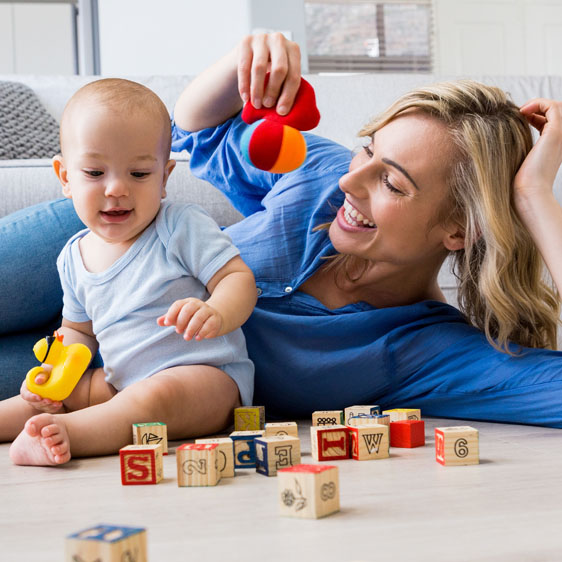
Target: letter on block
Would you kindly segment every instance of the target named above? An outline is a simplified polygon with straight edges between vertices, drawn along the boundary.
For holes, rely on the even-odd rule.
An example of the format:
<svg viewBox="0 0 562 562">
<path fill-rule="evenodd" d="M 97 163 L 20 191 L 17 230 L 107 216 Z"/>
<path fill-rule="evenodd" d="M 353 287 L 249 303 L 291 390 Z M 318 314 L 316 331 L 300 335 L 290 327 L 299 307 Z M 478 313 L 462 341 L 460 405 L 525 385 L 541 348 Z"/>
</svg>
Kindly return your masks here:
<svg viewBox="0 0 562 562">
<path fill-rule="evenodd" d="M 296 422 L 277 422 L 273 423 L 265 423 L 265 437 L 281 436 L 286 435 L 298 437 L 298 427 Z"/>
<path fill-rule="evenodd" d="M 263 430 L 265 421 L 265 410 L 264 406 L 253 406 L 249 407 L 240 407 L 234 409 L 234 425 L 235 431 L 248 431 Z"/>
<path fill-rule="evenodd" d="M 145 529 L 120 526 L 99 525 L 70 535 L 66 538 L 65 553 L 66 562 L 87 561 L 119 562 L 124 561 L 147 562 L 147 542 Z"/>
<path fill-rule="evenodd" d="M 255 439 L 263 436 L 264 431 L 235 431 L 230 434 L 230 438 L 233 440 L 234 446 L 234 463 L 235 469 L 240 468 L 256 468 Z"/>
<path fill-rule="evenodd" d="M 217 451 L 218 467 L 221 478 L 235 477 L 234 460 L 234 448 L 232 439 L 228 438 L 211 438 L 207 439 L 196 439 L 195 444 L 217 444 Z"/>
<path fill-rule="evenodd" d="M 389 421 L 389 416 L 377 415 L 359 415 L 357 416 L 352 416 L 349 421 L 347 425 L 349 427 L 372 426 L 373 425 L 389 425 L 390 421 L 388 424 L 384 422 L 387 418 Z"/>
<path fill-rule="evenodd" d="M 435 428 L 436 461 L 443 465 L 449 466 L 479 464 L 479 431 L 469 426 L 457 426 L 455 427 L 445 427 Z"/>
<path fill-rule="evenodd" d="M 329 410 L 325 411 L 316 411 L 312 413 L 312 426 L 338 425 L 343 425 L 344 421 L 344 414 L 342 410 Z"/>
<path fill-rule="evenodd" d="M 400 448 L 413 448 L 425 445 L 425 429 L 423 420 L 402 420 L 390 423 L 390 446 Z"/>
<path fill-rule="evenodd" d="M 344 409 L 345 424 L 349 424 L 350 419 L 353 417 L 363 415 L 377 415 L 381 413 L 379 405 L 354 405 Z"/>
<path fill-rule="evenodd" d="M 256 455 L 256 471 L 267 476 L 276 476 L 278 469 L 287 468 L 292 466 L 301 462 L 300 444 L 300 439 L 290 436 L 278 436 L 274 437 L 260 437 L 255 439 Z"/>
<path fill-rule="evenodd" d="M 382 413 L 390 415 L 390 422 L 406 420 L 421 420 L 421 409 L 403 408 L 399 408 L 397 409 L 386 410 Z"/>
<path fill-rule="evenodd" d="M 220 472 L 218 467 L 217 444 L 186 444 L 179 446 L 176 450 L 178 486 L 215 486 L 220 480 Z"/>
<path fill-rule="evenodd" d="M 133 485 L 156 484 L 163 479 L 163 460 L 162 446 L 160 445 L 130 445 L 120 449 L 121 480 L 123 485 Z"/>
<path fill-rule="evenodd" d="M 351 438 L 351 455 L 354 460 L 367 460 L 389 458 L 389 427 L 381 424 L 377 425 L 354 427 L 348 427 Z"/>
<path fill-rule="evenodd" d="M 278 478 L 280 509 L 280 514 L 284 516 L 306 518 L 320 518 L 339 511 L 339 484 L 338 467 L 327 465 L 317 465 L 301 464 L 278 471 Z"/>
<path fill-rule="evenodd" d="M 154 422 L 152 423 L 137 423 L 133 424 L 133 444 L 140 445 L 150 445 L 161 444 L 163 448 L 163 454 L 168 455 L 167 430 L 167 425 L 161 422 Z"/>
<path fill-rule="evenodd" d="M 350 449 L 349 432 L 348 428 L 342 425 L 337 425 L 333 426 L 311 426 L 311 446 L 313 458 L 318 461 L 333 460 L 341 460 L 350 458 Z"/>
</svg>

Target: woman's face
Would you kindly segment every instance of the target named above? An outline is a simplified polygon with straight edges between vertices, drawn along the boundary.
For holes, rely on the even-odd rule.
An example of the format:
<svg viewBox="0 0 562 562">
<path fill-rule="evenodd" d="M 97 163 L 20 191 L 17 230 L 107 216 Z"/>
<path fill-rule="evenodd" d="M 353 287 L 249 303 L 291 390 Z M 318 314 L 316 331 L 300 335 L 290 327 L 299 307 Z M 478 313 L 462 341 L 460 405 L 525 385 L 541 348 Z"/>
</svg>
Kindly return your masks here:
<svg viewBox="0 0 562 562">
<path fill-rule="evenodd" d="M 462 238 L 455 236 L 455 230 L 433 223 L 447 196 L 447 176 L 454 153 L 450 137 L 444 124 L 429 116 L 413 112 L 398 117 L 376 132 L 371 144 L 353 158 L 348 172 L 340 180 L 339 185 L 346 198 L 329 230 L 330 238 L 337 252 L 353 255 L 380 263 L 386 262 L 399 266 L 428 264 L 432 259 L 441 260 L 448 251 L 462 247 Z"/>
</svg>

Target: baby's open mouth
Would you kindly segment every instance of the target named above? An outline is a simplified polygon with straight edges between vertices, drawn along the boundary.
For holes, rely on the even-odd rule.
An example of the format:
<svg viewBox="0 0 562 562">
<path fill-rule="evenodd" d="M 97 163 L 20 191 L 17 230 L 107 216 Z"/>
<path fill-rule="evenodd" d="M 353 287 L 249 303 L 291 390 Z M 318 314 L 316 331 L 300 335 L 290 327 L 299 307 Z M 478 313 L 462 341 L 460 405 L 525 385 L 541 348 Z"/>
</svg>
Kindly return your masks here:
<svg viewBox="0 0 562 562">
<path fill-rule="evenodd" d="M 344 210 L 344 217 L 346 222 L 351 226 L 361 226 L 371 228 L 376 228 L 376 224 L 362 214 L 345 199 L 343 204 Z"/>
</svg>

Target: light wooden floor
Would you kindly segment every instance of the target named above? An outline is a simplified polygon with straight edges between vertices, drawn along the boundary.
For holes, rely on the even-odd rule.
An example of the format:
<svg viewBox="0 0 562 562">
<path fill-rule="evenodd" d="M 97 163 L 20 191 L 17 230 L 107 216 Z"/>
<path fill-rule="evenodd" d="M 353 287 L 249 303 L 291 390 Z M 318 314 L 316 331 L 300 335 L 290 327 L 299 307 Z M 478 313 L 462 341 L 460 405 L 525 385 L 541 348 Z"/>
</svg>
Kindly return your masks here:
<svg viewBox="0 0 562 562">
<path fill-rule="evenodd" d="M 304 561 L 341 562 L 386 560 L 393 561 L 562 561 L 562 430 L 523 426 L 480 423 L 469 423 L 480 430 L 481 465 L 445 468 L 434 461 L 433 427 L 465 424 L 459 421 L 426 419 L 426 447 L 414 449 L 391 449 L 391 459 L 361 462 L 351 460 L 335 462 L 340 468 L 341 512 L 321 520 L 288 519 L 277 516 L 277 481 L 247 469 L 211 488 L 177 488 L 175 454 L 165 457 L 165 481 L 155 486 L 121 486 L 118 456 L 73 461 L 63 468 L 12 467 L 8 457 L 8 445 L 0 445 L 0 559 L 4 562 L 62 562 L 65 535 L 101 523 L 147 527 L 149 561 Z M 311 462 L 308 424 L 299 424 L 305 462 Z"/>
</svg>

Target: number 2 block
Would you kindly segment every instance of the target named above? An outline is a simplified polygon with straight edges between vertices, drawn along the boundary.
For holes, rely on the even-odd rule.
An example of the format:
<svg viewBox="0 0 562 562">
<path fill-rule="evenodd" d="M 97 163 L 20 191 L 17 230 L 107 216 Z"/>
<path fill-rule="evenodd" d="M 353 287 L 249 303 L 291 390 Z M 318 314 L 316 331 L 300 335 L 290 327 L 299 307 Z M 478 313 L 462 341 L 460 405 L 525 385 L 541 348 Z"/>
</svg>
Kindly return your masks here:
<svg viewBox="0 0 562 562">
<path fill-rule="evenodd" d="M 185 444 L 180 446 L 176 449 L 177 471 L 178 486 L 213 486 L 217 484 L 221 477 L 218 462 L 218 444 L 214 443 L 206 443 L 202 444 Z"/>
<path fill-rule="evenodd" d="M 455 427 L 445 427 L 435 428 L 436 461 L 445 466 L 455 466 L 462 465 L 479 464 L 479 431 L 469 426 L 457 426 Z"/>
</svg>

